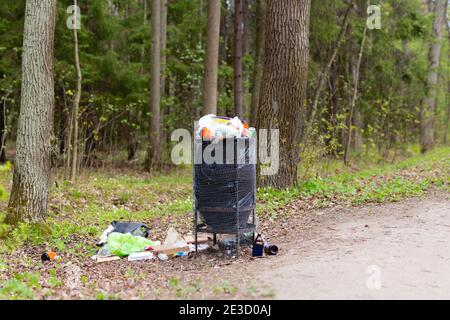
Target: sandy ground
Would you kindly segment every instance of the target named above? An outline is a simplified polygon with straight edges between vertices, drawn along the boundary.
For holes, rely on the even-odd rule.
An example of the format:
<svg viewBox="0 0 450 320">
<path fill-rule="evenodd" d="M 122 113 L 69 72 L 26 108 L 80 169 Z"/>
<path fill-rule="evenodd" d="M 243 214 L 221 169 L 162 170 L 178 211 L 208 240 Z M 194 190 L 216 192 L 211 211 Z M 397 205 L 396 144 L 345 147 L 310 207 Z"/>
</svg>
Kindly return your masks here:
<svg viewBox="0 0 450 320">
<path fill-rule="evenodd" d="M 274 299 L 450 299 L 450 204 L 449 195 L 440 193 L 421 199 L 411 199 L 396 203 L 377 205 L 369 205 L 358 208 L 321 210 L 297 220 L 297 228 L 288 233 L 292 234 L 286 243 L 280 243 L 283 250 L 279 256 L 259 259 L 251 268 L 259 286 L 272 288 Z"/>
</svg>

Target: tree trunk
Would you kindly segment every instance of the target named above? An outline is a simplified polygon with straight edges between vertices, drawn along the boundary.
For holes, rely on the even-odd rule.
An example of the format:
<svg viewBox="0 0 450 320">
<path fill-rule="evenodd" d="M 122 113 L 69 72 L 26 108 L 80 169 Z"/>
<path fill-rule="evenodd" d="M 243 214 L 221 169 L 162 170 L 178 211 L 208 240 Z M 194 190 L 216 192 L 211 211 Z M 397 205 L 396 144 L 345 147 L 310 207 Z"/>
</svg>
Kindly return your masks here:
<svg viewBox="0 0 450 320">
<path fill-rule="evenodd" d="M 447 67 L 448 72 L 447 75 L 447 89 L 446 102 L 447 107 L 446 114 L 446 119 L 444 129 L 444 135 L 443 140 L 444 144 L 447 144 L 448 140 L 448 134 L 450 122 L 450 100 L 449 102 L 450 96 L 450 72 L 449 65 Z M 448 45 L 449 49 L 446 50 L 448 51 L 447 64 L 449 64 L 450 64 L 450 24 L 447 24 L 448 28 L 447 27 L 448 37 Z"/>
<path fill-rule="evenodd" d="M 242 45 L 243 57 L 251 53 L 252 33 L 252 27 L 251 23 L 252 19 L 252 11 L 250 7 L 252 3 L 257 1 L 251 0 L 242 0 L 243 4 L 242 13 L 243 11 L 243 15 L 242 17 L 243 21 L 242 40 Z M 244 65 L 244 79 L 245 77 L 245 63 Z"/>
<path fill-rule="evenodd" d="M 0 163 L 3 164 L 6 162 L 6 143 L 5 145 L 6 137 L 6 103 L 8 99 L 8 95 L 7 95 L 3 97 L 3 101 L 0 100 L 0 141 L 1 145 L 0 154 Z"/>
<path fill-rule="evenodd" d="M 145 59 L 145 41 L 143 41 L 141 51 L 141 64 L 142 64 L 141 69 L 141 73 L 143 76 L 145 69 L 144 65 Z M 147 23 L 147 10 L 148 12 L 147 5 L 147 0 L 143 0 L 143 13 L 144 11 L 143 18 L 143 24 L 144 28 L 146 27 Z"/>
<path fill-rule="evenodd" d="M 267 5 L 266 36 L 265 45 L 265 61 L 260 104 L 257 115 L 257 129 L 279 129 L 280 140 L 279 145 L 279 171 L 273 175 L 266 176 L 261 180 L 261 184 L 282 188 L 294 185 L 297 181 L 297 165 L 299 158 L 299 141 L 305 113 L 304 103 L 306 96 L 309 50 L 309 32 L 310 0 L 268 0 Z"/>
<path fill-rule="evenodd" d="M 251 97 L 250 92 L 250 83 L 252 76 L 252 72 L 248 67 L 246 63 L 247 57 L 253 55 L 252 48 L 253 39 L 252 36 L 252 28 L 253 12 L 251 9 L 251 7 L 255 1 L 253 0 L 243 0 L 243 20 L 242 43 L 242 70 L 243 102 L 243 118 L 249 119 L 251 110 L 250 112 L 251 103 L 248 102 L 248 97 L 252 98 Z"/>
<path fill-rule="evenodd" d="M 152 0 L 152 38 L 151 61 L 151 86 L 150 90 L 151 94 L 151 104 L 149 128 L 149 144 L 147 169 L 158 168 L 161 163 L 160 132 L 160 115 L 161 83 L 161 50 L 160 31 L 161 21 L 160 17 L 161 11 L 161 0 Z"/>
<path fill-rule="evenodd" d="M 353 135 L 354 135 L 353 142 L 353 149 L 357 152 L 360 150 L 363 143 L 361 132 L 361 129 L 363 125 L 363 122 L 361 110 L 357 109 L 356 111 L 355 109 L 354 121 L 355 129 Z"/>
<path fill-rule="evenodd" d="M 266 0 L 256 0 L 256 25 L 255 48 L 255 61 L 253 73 L 253 86 L 251 103 L 250 112 L 250 122 L 255 126 L 257 115 L 260 98 L 260 93 L 262 77 L 263 73 L 264 61 L 264 44 L 265 40 L 266 10 Z"/>
<path fill-rule="evenodd" d="M 128 162 L 134 162 L 137 158 L 137 153 L 139 145 L 137 129 L 134 126 L 128 130 L 130 130 L 129 139 L 127 149 L 128 156 L 127 157 Z M 141 125 L 142 113 L 139 107 L 129 112 L 129 116 L 131 120 L 136 124 Z M 145 41 L 143 41 L 141 49 L 141 58 L 140 56 L 141 63 L 141 67 L 140 72 L 143 77 L 145 70 Z M 147 24 L 147 0 L 143 0 L 143 27 L 146 28 Z"/>
<path fill-rule="evenodd" d="M 208 0 L 207 13 L 207 38 L 205 58 L 205 70 L 203 90 L 203 95 L 204 105 L 203 114 L 217 114 L 217 95 L 218 67 L 219 41 L 220 35 L 220 18 L 221 4 L 220 0 Z"/>
<path fill-rule="evenodd" d="M 67 107 L 67 112 L 66 112 L 68 124 L 67 127 L 65 141 L 65 148 L 64 152 L 65 156 L 65 164 L 64 177 L 65 179 L 69 179 L 70 175 L 71 163 L 72 145 L 73 123 L 73 110 Z M 64 81 L 61 81 L 62 89 L 64 92 L 65 96 L 66 92 L 64 85 Z M 64 95 L 65 103 L 66 105 L 66 98 Z"/>
<path fill-rule="evenodd" d="M 166 60 L 167 38 L 167 22 L 168 4 L 168 0 L 162 0 L 161 3 L 161 22 L 160 20 L 161 26 L 160 32 L 161 54 L 161 96 L 164 97 L 166 92 Z M 161 131 L 161 142 L 164 146 L 166 139 L 167 132 L 164 127 L 164 119 L 167 114 L 167 108 L 163 108 L 161 112 L 161 116 L 160 123 L 163 129 Z"/>
<path fill-rule="evenodd" d="M 26 0 L 22 64 L 22 78 L 21 101 L 14 168 L 13 184 L 8 206 L 7 223 L 14 223 L 19 221 L 34 222 L 44 221 L 46 215 L 51 174 L 51 139 L 53 131 L 54 96 L 53 54 L 56 8 L 56 0 Z"/>
<path fill-rule="evenodd" d="M 161 0 L 161 18 L 160 25 L 161 23 L 160 31 L 161 53 L 161 93 L 163 97 L 165 93 L 166 84 L 165 86 L 166 78 L 166 64 L 167 30 L 167 24 L 168 4 L 168 0 Z"/>
<path fill-rule="evenodd" d="M 74 63 L 76 71 L 76 91 L 74 95 L 73 104 L 73 149 L 72 158 L 71 177 L 71 181 L 75 180 L 77 174 L 78 154 L 78 130 L 79 124 L 78 119 L 79 107 L 81 96 L 81 84 L 82 78 L 80 65 L 79 61 L 78 46 L 78 32 L 76 28 L 73 28 L 73 45 Z M 74 0 L 74 5 L 77 6 L 77 0 Z"/>
<path fill-rule="evenodd" d="M 366 39 L 367 29 L 367 24 L 365 24 L 361 45 L 357 61 L 352 71 L 354 84 L 353 93 L 351 97 L 350 106 L 350 110 L 347 125 L 348 123 L 348 131 L 344 154 L 344 163 L 347 164 L 349 163 L 351 147 L 352 135 L 352 129 L 353 117 L 357 99 L 358 97 L 358 92 L 360 69 Z M 369 1 L 368 4 L 369 6 Z"/>
<path fill-rule="evenodd" d="M 423 153 L 433 149 L 435 142 L 435 118 L 438 77 L 438 73 L 440 61 L 442 42 L 445 19 L 446 16 L 447 0 L 436 0 L 434 6 L 434 18 L 432 34 L 432 43 L 429 50 L 429 60 L 427 82 L 427 94 L 422 104 L 421 115 L 421 131 L 420 138 L 421 152 Z"/>
<path fill-rule="evenodd" d="M 242 79 L 243 75 L 242 54 L 243 23 L 243 0 L 235 0 L 234 13 L 234 58 L 234 93 L 235 115 L 240 117 L 242 120 L 243 114 L 243 84 Z"/>
</svg>

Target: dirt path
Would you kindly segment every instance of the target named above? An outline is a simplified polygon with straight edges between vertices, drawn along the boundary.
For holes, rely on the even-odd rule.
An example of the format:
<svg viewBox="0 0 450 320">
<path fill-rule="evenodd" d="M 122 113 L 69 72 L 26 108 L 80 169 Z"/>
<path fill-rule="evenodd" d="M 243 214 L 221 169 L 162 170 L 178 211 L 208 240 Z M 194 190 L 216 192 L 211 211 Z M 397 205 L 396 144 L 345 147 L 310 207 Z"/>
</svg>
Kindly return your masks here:
<svg viewBox="0 0 450 320">
<path fill-rule="evenodd" d="M 414 299 L 418 298 L 433 299 L 443 298 L 450 299 L 450 202 L 448 194 L 435 194 L 423 199 L 412 199 L 396 203 L 377 205 L 369 205 L 359 208 L 323 210 L 301 218 L 298 225 L 309 225 L 305 230 L 299 229 L 295 236 L 283 245 L 284 253 L 279 256 L 259 260 L 251 266 L 260 287 L 270 287 L 274 298 L 283 299 Z"/>
</svg>

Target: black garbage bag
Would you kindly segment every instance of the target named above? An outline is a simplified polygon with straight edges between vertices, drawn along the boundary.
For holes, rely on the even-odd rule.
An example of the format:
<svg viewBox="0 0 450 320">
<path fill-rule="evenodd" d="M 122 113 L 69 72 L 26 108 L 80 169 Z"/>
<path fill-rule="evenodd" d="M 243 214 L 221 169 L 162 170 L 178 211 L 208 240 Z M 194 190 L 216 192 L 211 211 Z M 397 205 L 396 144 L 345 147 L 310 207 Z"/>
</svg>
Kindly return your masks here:
<svg viewBox="0 0 450 320">
<path fill-rule="evenodd" d="M 134 236 L 145 237 L 143 238 L 148 238 L 150 229 L 145 225 L 141 223 L 137 222 L 121 222 L 113 221 L 108 228 L 104 230 L 99 242 L 98 241 L 97 246 L 103 246 L 106 242 L 108 235 L 113 232 L 116 232 L 124 234 L 129 233 Z"/>
<path fill-rule="evenodd" d="M 134 236 L 138 236 L 146 238 L 148 237 L 150 229 L 145 225 L 141 223 L 135 222 L 121 222 L 113 221 L 111 224 L 114 228 L 113 232 L 124 233 L 122 234 L 130 233 Z"/>
</svg>

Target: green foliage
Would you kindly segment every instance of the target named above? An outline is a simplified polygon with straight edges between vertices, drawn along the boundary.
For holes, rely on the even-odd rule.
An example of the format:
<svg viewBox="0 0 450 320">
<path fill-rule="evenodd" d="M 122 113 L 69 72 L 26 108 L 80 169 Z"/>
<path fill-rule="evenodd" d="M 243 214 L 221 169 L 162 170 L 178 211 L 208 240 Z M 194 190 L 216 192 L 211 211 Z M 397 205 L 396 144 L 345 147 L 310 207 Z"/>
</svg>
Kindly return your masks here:
<svg viewBox="0 0 450 320">
<path fill-rule="evenodd" d="M 421 195 L 433 186 L 443 190 L 448 190 L 450 183 L 450 147 L 441 147 L 425 155 L 417 155 L 398 162 L 394 164 L 369 165 L 367 169 L 353 172 L 339 166 L 334 167 L 330 165 L 326 172 L 322 166 L 311 169 L 313 178 L 308 179 L 295 188 L 279 190 L 268 187 L 258 189 L 258 213 L 273 214 L 274 210 L 285 206 L 295 199 L 315 200 L 318 206 L 327 206 L 336 201 L 342 201 L 352 204 L 357 204 L 373 202 L 397 201 L 409 197 Z"/>
<path fill-rule="evenodd" d="M 42 286 L 40 284 L 40 277 L 39 273 L 33 273 L 25 272 L 27 273 L 17 274 L 9 280 L 4 281 L 0 288 L 0 299 L 18 300 L 29 299 L 34 299 L 36 296 L 36 290 L 42 290 Z"/>
<path fill-rule="evenodd" d="M 57 273 L 55 269 L 50 269 L 49 271 L 49 275 L 48 280 L 49 284 L 52 289 L 55 288 L 60 287 L 63 285 L 63 281 L 57 275 Z"/>
<path fill-rule="evenodd" d="M 419 136 L 420 106 L 427 89 L 425 83 L 428 66 L 428 48 L 431 41 L 432 14 L 424 14 L 422 0 L 399 0 L 375 1 L 381 8 L 381 30 L 368 30 L 360 74 L 359 93 L 353 123 L 349 124 L 349 99 L 353 85 L 353 73 L 351 66 L 359 52 L 365 21 L 365 1 L 357 0 L 356 9 L 350 11 L 348 27 L 319 100 L 319 107 L 313 126 L 313 135 L 305 145 L 313 147 L 300 158 L 306 161 L 303 180 L 309 179 L 309 155 L 319 143 L 326 156 L 342 157 L 349 125 L 353 130 L 352 159 L 364 158 L 374 148 L 382 158 L 403 145 L 417 142 Z M 95 0 L 80 3 L 82 28 L 78 31 L 80 60 L 83 78 L 80 111 L 80 139 L 84 148 L 83 165 L 102 165 L 106 162 L 122 163 L 127 160 L 127 149 L 137 141 L 139 161 L 143 159 L 148 139 L 148 133 L 151 30 L 150 1 L 145 12 L 143 1 L 112 1 Z M 170 153 L 170 131 L 179 128 L 190 128 L 201 113 L 206 30 L 206 2 L 201 0 L 169 0 L 167 33 L 166 64 L 162 72 L 166 80 L 161 104 L 163 141 L 163 158 L 168 161 Z M 21 58 L 25 0 L 0 4 L 0 103 L 6 105 L 8 139 L 14 139 L 20 102 Z M 55 39 L 55 134 L 60 140 L 61 149 L 66 136 L 71 104 L 76 86 L 73 59 L 72 31 L 67 28 L 67 7 L 73 3 L 69 0 L 57 1 L 57 21 Z M 325 6 L 319 1 L 312 1 L 311 13 L 308 106 L 312 101 L 319 75 L 324 70 L 335 47 L 349 1 L 337 0 Z M 229 2 L 222 1 L 222 26 L 220 44 L 218 114 L 233 115 L 233 81 L 232 10 Z M 250 1 L 249 37 L 244 58 L 244 99 L 247 115 L 253 86 L 252 74 L 255 66 L 255 51 L 256 19 L 254 2 Z M 436 131 L 441 140 L 450 134 L 446 128 L 447 117 L 446 86 L 449 66 L 444 63 L 449 51 L 448 41 L 443 42 L 436 115 Z"/>
<path fill-rule="evenodd" d="M 431 29 L 433 18 L 432 14 L 425 14 L 422 0 L 406 0 L 394 1 L 390 0 L 371 3 L 381 7 L 381 30 L 368 30 L 366 45 L 363 52 L 358 97 L 352 124 L 353 134 L 351 147 L 353 159 L 364 158 L 368 152 L 376 148 L 380 157 L 386 159 L 393 149 L 397 149 L 406 144 L 415 143 L 419 136 L 420 112 L 422 101 L 427 91 L 425 84 L 428 70 L 428 48 L 432 40 Z M 359 52 L 365 21 L 361 16 L 350 13 L 349 28 L 337 56 L 335 66 L 332 67 L 328 86 L 320 96 L 318 118 L 314 127 L 314 136 L 306 143 L 313 149 L 319 144 L 326 149 L 326 155 L 342 157 L 349 127 L 349 96 L 354 85 L 351 66 Z M 341 29 L 345 10 L 348 5 L 343 1 L 336 1 L 333 5 L 324 6 L 318 1 L 312 2 L 311 17 L 311 55 L 309 81 L 312 85 L 311 92 L 313 92 L 317 83 L 317 75 L 323 70 L 336 44 L 336 40 Z M 436 118 L 437 131 L 439 140 L 443 140 L 448 133 L 445 114 L 447 109 L 446 96 L 448 77 L 446 60 L 448 56 L 448 42 L 444 33 L 441 69 L 442 84 L 437 87 L 439 97 Z M 365 1 L 357 1 L 362 13 L 365 6 Z"/>
<path fill-rule="evenodd" d="M 233 295 L 237 293 L 238 289 L 238 288 L 231 285 L 229 281 L 226 280 L 224 281 L 218 285 L 212 287 L 213 292 L 217 295 L 229 294 Z"/>
</svg>

